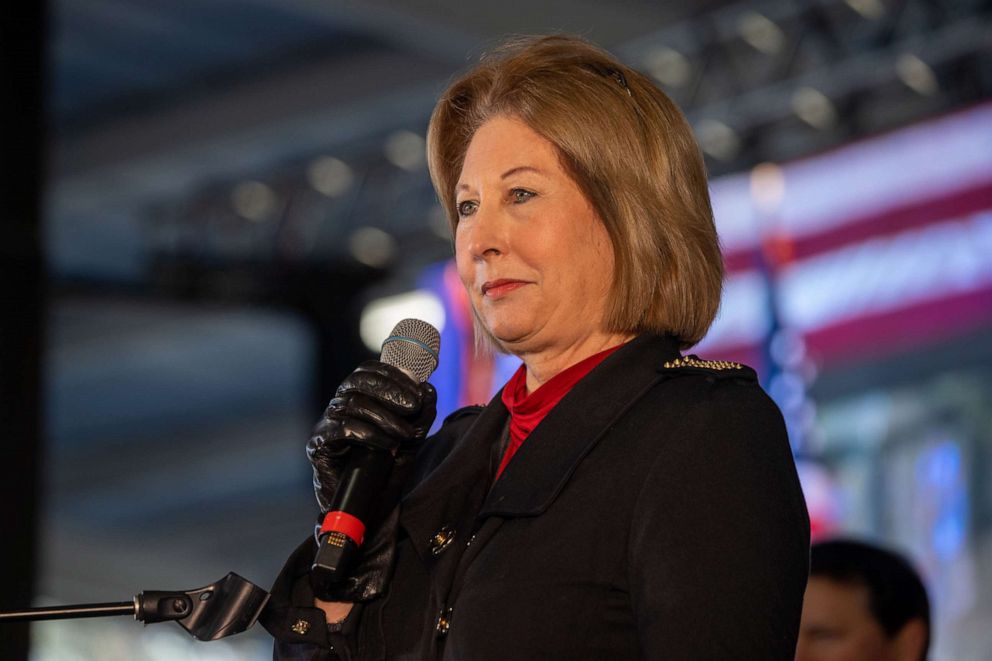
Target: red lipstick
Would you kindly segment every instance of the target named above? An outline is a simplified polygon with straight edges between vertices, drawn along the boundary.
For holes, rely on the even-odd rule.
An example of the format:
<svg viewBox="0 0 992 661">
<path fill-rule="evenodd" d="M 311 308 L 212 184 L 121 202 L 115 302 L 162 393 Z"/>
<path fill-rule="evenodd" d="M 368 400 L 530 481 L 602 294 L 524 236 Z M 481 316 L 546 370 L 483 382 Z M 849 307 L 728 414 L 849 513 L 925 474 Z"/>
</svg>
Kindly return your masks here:
<svg viewBox="0 0 992 661">
<path fill-rule="evenodd" d="M 524 281 L 509 279 L 497 279 L 499 280 L 489 281 L 483 284 L 481 288 L 482 294 L 492 299 L 499 299 L 527 283 Z"/>
</svg>

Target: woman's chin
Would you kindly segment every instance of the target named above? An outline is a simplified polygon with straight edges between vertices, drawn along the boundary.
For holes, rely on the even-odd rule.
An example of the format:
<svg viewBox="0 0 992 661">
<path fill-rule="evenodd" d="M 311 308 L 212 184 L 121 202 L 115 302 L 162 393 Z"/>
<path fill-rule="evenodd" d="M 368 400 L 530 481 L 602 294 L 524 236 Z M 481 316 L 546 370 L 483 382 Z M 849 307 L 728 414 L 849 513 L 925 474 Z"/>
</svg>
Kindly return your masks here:
<svg viewBox="0 0 992 661">
<path fill-rule="evenodd" d="M 487 326 L 487 330 L 499 343 L 506 351 L 513 353 L 520 347 L 526 344 L 532 334 L 527 329 L 518 327 L 511 324 L 495 324 L 491 326 Z"/>
</svg>

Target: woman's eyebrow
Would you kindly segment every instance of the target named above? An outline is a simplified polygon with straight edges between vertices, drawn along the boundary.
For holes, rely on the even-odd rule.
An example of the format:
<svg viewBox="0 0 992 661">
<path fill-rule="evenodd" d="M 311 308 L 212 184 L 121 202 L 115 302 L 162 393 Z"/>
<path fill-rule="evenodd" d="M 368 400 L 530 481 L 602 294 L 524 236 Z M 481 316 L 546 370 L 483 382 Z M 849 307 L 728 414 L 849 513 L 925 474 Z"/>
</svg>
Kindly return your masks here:
<svg viewBox="0 0 992 661">
<path fill-rule="evenodd" d="M 513 175 L 523 172 L 532 172 L 542 176 L 546 173 L 537 167 L 525 165 L 516 166 L 508 170 L 501 175 L 499 179 L 504 180 Z M 455 192 L 472 189 L 470 185 L 462 182 L 457 184 L 455 188 Z"/>
<path fill-rule="evenodd" d="M 531 166 L 523 165 L 514 167 L 508 170 L 501 175 L 501 179 L 505 179 L 513 175 L 524 171 L 528 171 L 533 172 L 540 175 L 544 175 L 543 171 L 538 168 Z"/>
</svg>

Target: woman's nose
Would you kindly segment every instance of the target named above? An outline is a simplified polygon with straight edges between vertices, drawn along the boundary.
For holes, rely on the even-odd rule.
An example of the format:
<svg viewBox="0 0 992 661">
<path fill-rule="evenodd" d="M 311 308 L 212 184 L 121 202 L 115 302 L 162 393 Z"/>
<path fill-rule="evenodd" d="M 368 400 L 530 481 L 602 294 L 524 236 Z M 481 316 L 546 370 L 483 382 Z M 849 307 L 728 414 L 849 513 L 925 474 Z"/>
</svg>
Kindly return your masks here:
<svg viewBox="0 0 992 661">
<path fill-rule="evenodd" d="M 506 253 L 508 244 L 507 228 L 499 210 L 495 208 L 487 208 L 483 205 L 478 208 L 476 212 L 468 222 L 463 221 L 464 227 L 468 235 L 466 239 L 466 245 L 473 259 L 484 259 Z"/>
</svg>

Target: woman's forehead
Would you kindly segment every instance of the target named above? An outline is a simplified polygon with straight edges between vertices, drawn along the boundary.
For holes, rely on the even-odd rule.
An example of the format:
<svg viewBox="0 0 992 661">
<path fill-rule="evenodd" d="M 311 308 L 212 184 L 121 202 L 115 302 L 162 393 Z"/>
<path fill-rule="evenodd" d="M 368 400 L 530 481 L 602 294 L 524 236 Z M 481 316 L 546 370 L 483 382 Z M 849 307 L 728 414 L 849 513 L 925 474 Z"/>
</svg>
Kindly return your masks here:
<svg viewBox="0 0 992 661">
<path fill-rule="evenodd" d="M 518 173 L 532 173 L 548 175 L 560 169 L 558 156 L 554 145 L 523 122 L 514 118 L 498 116 L 484 123 L 474 134 L 467 148 L 457 186 L 469 185 L 468 178 L 482 176 L 503 178 Z"/>
</svg>

